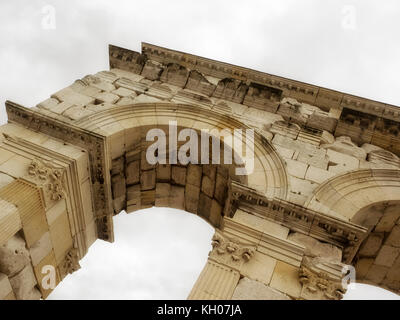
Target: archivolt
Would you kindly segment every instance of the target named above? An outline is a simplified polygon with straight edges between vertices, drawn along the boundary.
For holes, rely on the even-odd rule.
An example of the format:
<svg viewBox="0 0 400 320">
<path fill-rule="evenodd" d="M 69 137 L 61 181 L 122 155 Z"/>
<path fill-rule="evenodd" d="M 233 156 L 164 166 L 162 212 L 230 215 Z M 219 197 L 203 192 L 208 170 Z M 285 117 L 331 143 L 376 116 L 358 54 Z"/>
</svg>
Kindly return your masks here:
<svg viewBox="0 0 400 320">
<path fill-rule="evenodd" d="M 168 125 L 170 120 L 177 121 L 178 127 L 192 128 L 197 130 L 204 129 L 211 129 L 215 128 L 219 130 L 226 129 L 251 129 L 239 121 L 219 112 L 203 109 L 197 106 L 166 103 L 145 103 L 143 104 L 138 104 L 115 107 L 81 119 L 75 123 L 79 127 L 107 136 L 118 136 L 125 130 L 136 128 L 154 126 L 158 125 L 163 126 Z M 286 169 L 284 163 L 272 145 L 262 136 L 255 131 L 254 138 L 254 153 L 255 159 L 254 172 L 248 176 L 248 185 L 261 191 L 268 197 L 274 197 L 286 199 L 288 186 Z"/>
<path fill-rule="evenodd" d="M 400 200 L 400 170 L 390 169 L 366 169 L 364 170 L 356 170 L 331 178 L 317 188 L 312 196 L 306 204 L 308 208 L 336 216 L 346 220 L 352 221 L 358 211 L 374 203 Z"/>
</svg>

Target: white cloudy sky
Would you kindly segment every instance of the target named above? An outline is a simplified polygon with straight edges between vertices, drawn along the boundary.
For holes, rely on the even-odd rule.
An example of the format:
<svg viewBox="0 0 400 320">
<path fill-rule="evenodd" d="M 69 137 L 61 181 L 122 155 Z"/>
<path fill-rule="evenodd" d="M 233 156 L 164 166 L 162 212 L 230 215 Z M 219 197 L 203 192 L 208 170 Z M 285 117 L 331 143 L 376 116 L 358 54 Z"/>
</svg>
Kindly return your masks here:
<svg viewBox="0 0 400 320">
<path fill-rule="evenodd" d="M 138 1 L 72 0 L 66 1 L 10 0 L 0 2 L 0 122 L 5 123 L 4 100 L 9 99 L 30 107 L 45 99 L 51 94 L 84 76 L 108 68 L 108 44 L 113 44 L 139 51 L 142 41 L 223 61 L 393 104 L 400 105 L 399 75 L 400 67 L 400 4 L 397 0 L 353 1 L 331 0 L 219 1 L 215 0 L 189 1 Z M 198 217 L 174 210 L 152 209 L 129 215 L 123 214 L 115 218 L 116 243 L 96 242 L 82 262 L 82 269 L 64 280 L 49 298 L 62 298 L 179 299 L 186 298 L 205 261 L 210 247 L 211 227 Z M 349 292 L 346 298 L 391 298 L 376 288 L 363 286 Z M 49 8 L 55 8 L 55 29 L 47 29 L 46 14 Z"/>
</svg>

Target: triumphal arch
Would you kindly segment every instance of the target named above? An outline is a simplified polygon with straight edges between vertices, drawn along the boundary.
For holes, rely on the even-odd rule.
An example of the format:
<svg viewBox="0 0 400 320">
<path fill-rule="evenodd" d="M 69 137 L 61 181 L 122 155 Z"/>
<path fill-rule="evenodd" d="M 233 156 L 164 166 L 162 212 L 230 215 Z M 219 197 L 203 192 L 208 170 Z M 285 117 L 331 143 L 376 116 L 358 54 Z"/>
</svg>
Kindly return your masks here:
<svg viewBox="0 0 400 320">
<path fill-rule="evenodd" d="M 79 79 L 35 106 L 28 108 L 11 101 L 6 102 L 8 122 L 0 128 L 0 299 L 44 299 L 68 274 L 80 269 L 79 263 L 96 239 L 113 242 L 113 216 L 124 210 L 129 213 L 153 206 L 178 208 L 202 217 L 216 229 L 208 260 L 188 298 L 193 299 L 341 299 L 346 289 L 347 277 L 355 276 L 356 281 L 375 285 L 398 293 L 400 288 L 400 109 L 394 106 L 197 56 L 143 43 L 141 53 L 113 46 L 109 47 L 110 69 Z M 172 162 L 171 146 L 182 147 L 189 139 L 179 139 L 184 128 L 206 136 L 206 143 L 197 140 L 192 146 L 210 147 L 214 150 L 200 161 Z M 165 132 L 166 149 L 155 150 L 154 156 L 171 160 L 155 163 L 148 160 L 147 152 L 157 139 L 149 140 L 148 133 L 154 129 Z M 244 138 L 244 132 L 252 132 L 251 148 L 238 149 L 223 136 L 210 133 L 214 129 L 234 132 Z M 225 155 L 230 147 L 238 161 L 214 161 L 211 154 Z M 246 164 L 250 155 L 253 160 L 250 171 Z M 191 148 L 178 154 L 190 157 Z M 216 151 L 212 142 L 220 142 Z M 177 131 L 171 134 L 171 123 Z"/>
</svg>

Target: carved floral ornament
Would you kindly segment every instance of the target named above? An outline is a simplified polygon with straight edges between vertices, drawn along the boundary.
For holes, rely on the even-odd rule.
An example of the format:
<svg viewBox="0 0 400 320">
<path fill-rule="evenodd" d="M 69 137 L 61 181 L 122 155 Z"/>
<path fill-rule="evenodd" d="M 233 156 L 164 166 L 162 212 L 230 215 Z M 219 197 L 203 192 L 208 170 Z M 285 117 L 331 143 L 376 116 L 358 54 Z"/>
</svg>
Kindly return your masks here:
<svg viewBox="0 0 400 320">
<path fill-rule="evenodd" d="M 76 271 L 80 269 L 79 259 L 78 255 L 78 251 L 76 248 L 72 248 L 67 254 L 65 257 L 64 261 L 60 267 L 61 270 L 64 275 L 71 274 Z"/>
<path fill-rule="evenodd" d="M 50 163 L 45 163 L 44 161 L 37 159 L 33 159 L 28 168 L 28 172 L 29 176 L 35 178 L 40 181 L 44 188 L 46 192 L 50 195 L 50 200 L 57 201 L 65 198 L 65 191 L 63 185 L 63 178 L 64 170 L 60 168 L 57 168 Z"/>
<path fill-rule="evenodd" d="M 300 269 L 299 276 L 299 281 L 303 284 L 303 289 L 307 291 L 308 294 L 315 295 L 321 298 L 325 298 L 331 300 L 341 300 L 346 292 L 342 282 L 342 278 L 333 275 L 321 269 L 317 266 L 309 263 L 302 265 Z"/>
<path fill-rule="evenodd" d="M 230 239 L 222 235 L 222 234 L 218 232 L 213 235 L 212 241 L 212 245 L 213 249 L 210 254 L 215 256 L 230 256 L 227 262 L 230 260 L 233 262 L 247 262 L 253 257 L 255 252 L 255 248 L 242 243 L 237 239 Z"/>
</svg>

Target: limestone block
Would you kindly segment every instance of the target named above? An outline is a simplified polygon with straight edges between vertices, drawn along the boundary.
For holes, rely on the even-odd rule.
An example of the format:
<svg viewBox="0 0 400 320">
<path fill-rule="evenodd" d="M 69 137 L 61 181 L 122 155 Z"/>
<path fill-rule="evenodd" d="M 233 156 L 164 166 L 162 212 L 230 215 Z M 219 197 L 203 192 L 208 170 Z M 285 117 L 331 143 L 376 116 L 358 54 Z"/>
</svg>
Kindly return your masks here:
<svg viewBox="0 0 400 320">
<path fill-rule="evenodd" d="M 12 182 L 13 180 L 14 182 L 14 178 L 10 176 L 7 174 L 0 172 L 0 189 L 5 186 Z"/>
<path fill-rule="evenodd" d="M 156 177 L 155 169 L 151 169 L 153 170 L 141 171 L 140 181 L 141 183 L 141 190 L 146 190 L 155 189 Z"/>
<path fill-rule="evenodd" d="M 186 181 L 186 167 L 182 167 L 173 165 L 172 168 L 172 181 L 175 185 L 176 184 L 184 186 Z"/>
<path fill-rule="evenodd" d="M 256 251 L 252 259 L 244 264 L 241 269 L 241 274 L 253 280 L 256 280 L 263 283 L 267 285 L 269 284 L 276 265 L 276 259 L 275 259 L 257 251 Z"/>
<path fill-rule="evenodd" d="M 258 281 L 252 280 L 244 276 L 239 282 L 236 288 L 232 297 L 232 300 L 290 300 L 290 298 L 286 295 Z"/>
<path fill-rule="evenodd" d="M 277 260 L 276 266 L 274 270 L 270 284 L 271 287 L 280 291 L 281 292 L 286 294 L 293 298 L 299 297 L 301 292 L 302 286 L 299 280 L 299 272 L 298 268 L 283 262 Z"/>
<path fill-rule="evenodd" d="M 134 103 L 136 104 L 141 103 L 149 103 L 158 102 L 162 102 L 162 100 L 154 97 L 149 96 L 145 94 L 140 94 L 134 99 Z"/>
<path fill-rule="evenodd" d="M 383 245 L 380 250 L 376 258 L 375 263 L 377 265 L 389 267 L 391 267 L 394 263 L 400 252 L 400 248 L 396 248 L 391 246 L 385 245 Z"/>
<path fill-rule="evenodd" d="M 185 188 L 180 186 L 171 185 L 170 194 L 170 202 L 169 206 L 176 209 L 185 210 Z"/>
<path fill-rule="evenodd" d="M 90 109 L 79 106 L 75 106 L 75 105 L 67 109 L 63 112 L 63 115 L 71 119 L 72 120 L 78 120 L 84 117 L 92 115 L 96 112 L 91 110 Z"/>
<path fill-rule="evenodd" d="M 317 240 L 310 236 L 305 235 L 300 233 L 295 232 L 288 235 L 288 240 L 302 244 L 305 248 L 305 255 L 312 257 L 320 257 L 333 262 L 341 262 L 342 256 L 342 250 L 334 245 L 323 243 Z"/>
<path fill-rule="evenodd" d="M 41 293 L 43 299 L 46 299 L 48 295 L 52 292 L 52 288 L 46 288 L 45 283 L 48 283 L 46 278 L 45 277 L 49 274 L 47 269 L 43 267 L 50 266 L 56 267 L 57 265 L 55 258 L 54 252 L 50 251 L 42 260 L 37 266 L 34 266 L 34 271 L 38 284 L 37 286 Z M 57 268 L 55 270 L 55 285 L 57 286 L 61 280 L 59 272 Z"/>
<path fill-rule="evenodd" d="M 29 249 L 32 261 L 33 266 L 35 266 L 39 264 L 42 260 L 45 257 L 51 252 L 52 248 L 52 244 L 50 234 L 51 233 L 47 232 Z"/>
<path fill-rule="evenodd" d="M 65 199 L 63 199 L 59 201 L 48 210 L 46 212 L 46 216 L 48 224 L 48 225 L 52 225 L 57 218 L 62 214 L 66 212 L 67 208 L 66 207 L 66 203 Z"/>
<path fill-rule="evenodd" d="M 124 195 L 117 198 L 113 199 L 113 209 L 115 214 L 117 214 L 124 210 L 126 207 L 126 196 L 124 193 Z"/>
<path fill-rule="evenodd" d="M 16 274 L 22 270 L 26 265 L 30 263 L 29 253 L 26 247 L 25 241 L 20 235 L 16 234 L 5 243 L 4 245 L 0 246 L 0 272 L 5 274 L 10 277 L 14 276 Z"/>
<path fill-rule="evenodd" d="M 211 198 L 206 195 L 202 192 L 200 192 L 198 206 L 198 215 L 208 220 L 211 208 L 212 200 Z"/>
<path fill-rule="evenodd" d="M 29 263 L 24 269 L 14 276 L 10 278 L 10 282 L 16 297 L 19 300 L 37 300 L 41 298 L 41 294 L 35 286 L 37 283 L 32 267 Z"/>
<path fill-rule="evenodd" d="M 189 164 L 187 167 L 187 184 L 190 184 L 199 187 L 201 186 L 202 168 L 202 166 L 201 165 L 197 165 Z"/>
<path fill-rule="evenodd" d="M 68 87 L 66 88 L 61 90 L 52 95 L 51 97 L 60 100 L 61 102 L 65 101 L 80 107 L 82 107 L 86 105 L 94 103 L 95 99 L 92 97 L 87 96 L 79 93 L 75 91 L 72 88 Z"/>
<path fill-rule="evenodd" d="M 311 151 L 300 151 L 297 156 L 298 157 L 294 159 L 307 164 L 312 165 L 315 167 L 320 168 L 326 170 L 328 166 L 329 159 L 327 155 L 326 154 L 326 150 L 322 149 L 315 149 Z"/>
<path fill-rule="evenodd" d="M 206 164 L 204 165 L 203 166 L 203 173 L 204 175 L 209 177 L 211 180 L 215 180 L 216 174 L 216 165 Z"/>
<path fill-rule="evenodd" d="M 336 138 L 335 142 L 331 144 L 321 145 L 321 147 L 325 148 L 330 149 L 339 153 L 346 154 L 356 158 L 360 160 L 365 160 L 366 158 L 366 151 L 362 148 L 358 147 L 355 143 L 352 142 L 350 137 L 345 136 L 341 136 Z"/>
<path fill-rule="evenodd" d="M 293 176 L 302 179 L 304 179 L 308 166 L 307 164 L 297 161 L 289 159 L 285 159 L 285 160 L 287 167 L 288 173 Z"/>
<path fill-rule="evenodd" d="M 280 156 L 287 159 L 291 159 L 293 156 L 295 152 L 294 150 L 288 149 L 284 147 L 279 145 L 275 145 L 275 147 L 277 151 Z"/>
<path fill-rule="evenodd" d="M 209 220 L 212 225 L 216 227 L 218 227 L 220 226 L 220 222 L 222 218 L 222 208 L 220 204 L 214 199 L 212 199 L 210 211 L 209 216 Z"/>
<path fill-rule="evenodd" d="M 155 206 L 158 207 L 168 207 L 169 205 L 170 191 L 171 185 L 168 183 L 156 183 L 156 187 Z"/>
<path fill-rule="evenodd" d="M 119 88 L 111 92 L 115 95 L 117 95 L 121 97 L 136 96 L 136 95 L 135 91 L 126 88 L 120 87 Z"/>
<path fill-rule="evenodd" d="M 146 155 L 146 151 L 142 151 L 141 154 L 141 160 L 140 167 L 141 165 L 141 170 L 146 170 L 153 169 L 157 166 L 154 164 L 150 164 L 147 160 Z"/>
<path fill-rule="evenodd" d="M 226 204 L 225 203 L 226 196 L 227 192 L 227 179 L 223 176 L 221 174 L 217 173 L 216 178 L 214 195 L 215 199 L 222 205 Z"/>
<path fill-rule="evenodd" d="M 135 95 L 131 95 L 129 96 L 123 97 L 117 101 L 116 105 L 121 106 L 130 105 L 135 103 L 135 101 L 136 93 Z"/>
<path fill-rule="evenodd" d="M 15 234 L 22 228 L 22 225 L 19 213 L 17 207 L 11 203 L 4 200 L 0 199 L 0 244 L 1 245 L 5 243 Z"/>
<path fill-rule="evenodd" d="M 57 264 L 59 264 L 63 261 L 66 254 L 73 246 L 73 239 L 72 239 L 70 227 L 67 212 L 65 212 L 59 216 L 53 223 L 53 224 L 49 226 L 50 231 L 51 241 L 52 242 Z M 87 223 L 91 222 L 93 220 L 89 220 Z"/>
<path fill-rule="evenodd" d="M 395 247 L 400 247 L 400 226 L 396 225 L 395 225 L 391 231 L 385 242 L 386 245 L 389 245 Z"/>
<path fill-rule="evenodd" d="M 122 174 L 124 173 L 125 161 L 124 157 L 120 157 L 112 160 L 112 164 L 111 175 L 117 175 L 122 173 Z"/>
<path fill-rule="evenodd" d="M 210 179 L 208 176 L 204 175 L 203 174 L 201 190 L 203 192 L 208 196 L 213 198 L 215 185 L 214 183 L 215 181 Z"/>
<path fill-rule="evenodd" d="M 400 215 L 400 209 L 398 205 L 389 205 L 389 206 L 385 208 L 382 217 L 379 221 L 375 228 L 376 233 L 377 232 L 390 232 L 390 231 L 393 227 L 396 221 L 399 219 Z"/>
<path fill-rule="evenodd" d="M 12 288 L 9 280 L 6 274 L 0 273 L 0 300 L 4 300 L 12 291 Z"/>
<path fill-rule="evenodd" d="M 200 92 L 208 96 L 211 96 L 214 91 L 216 86 L 210 82 L 199 72 L 195 70 L 192 70 L 189 75 L 185 88 L 195 91 Z"/>
<path fill-rule="evenodd" d="M 279 224 L 269 220 L 251 214 L 239 209 L 237 209 L 235 213 L 233 218 L 234 220 L 242 223 L 262 232 L 279 238 L 286 239 L 289 233 L 289 229 Z"/>
<path fill-rule="evenodd" d="M 102 77 L 99 73 L 96 75 L 89 75 L 84 77 L 83 80 L 91 86 L 99 89 L 103 91 L 107 91 L 109 92 L 115 90 L 115 86 L 110 82 L 112 81 L 106 81 L 109 79 L 105 79 L 104 74 L 104 72 Z M 112 77 L 116 80 L 117 80 L 117 77 Z"/>
<path fill-rule="evenodd" d="M 171 180 L 171 165 L 167 164 L 158 164 L 157 167 L 157 181 L 167 182 Z"/>
<path fill-rule="evenodd" d="M 155 205 L 155 189 L 151 189 L 153 190 L 142 190 L 141 193 L 141 207 L 144 208 L 149 208 Z"/>
<path fill-rule="evenodd" d="M 389 267 L 373 264 L 369 269 L 365 277 L 365 279 L 374 284 L 380 284 L 383 280 L 388 272 L 389 268 Z"/>
<path fill-rule="evenodd" d="M 141 161 L 137 160 L 127 164 L 126 169 L 126 183 L 127 185 L 131 185 L 139 183 L 140 179 L 140 162 Z"/>
<path fill-rule="evenodd" d="M 329 165 L 328 169 L 330 172 L 337 173 L 341 173 L 347 171 L 354 170 L 359 168 L 360 161 L 356 158 L 330 149 L 327 150 L 327 155 L 329 159 Z"/>
<path fill-rule="evenodd" d="M 177 86 L 183 88 L 186 84 L 187 80 L 189 76 L 189 70 L 185 67 L 181 65 L 175 63 L 171 63 L 167 65 L 167 66 L 163 71 L 160 77 L 160 80 Z"/>
<path fill-rule="evenodd" d="M 111 180 L 112 184 L 112 190 L 113 198 L 116 199 L 126 194 L 126 185 L 125 176 L 121 174 L 117 174 L 119 175 L 112 176 Z"/>
<path fill-rule="evenodd" d="M 362 258 L 358 260 L 355 266 L 356 270 L 356 275 L 357 279 L 363 279 L 366 275 L 368 273 L 369 269 L 372 265 L 374 263 L 374 259 L 372 258 Z"/>
<path fill-rule="evenodd" d="M 246 84 L 239 80 L 234 79 L 230 78 L 226 78 L 219 81 L 217 87 L 213 93 L 213 97 L 217 98 L 224 99 L 238 103 L 242 103 L 248 88 Z"/>
<path fill-rule="evenodd" d="M 96 102 L 97 104 L 104 103 L 109 103 L 113 104 L 117 102 L 120 98 L 118 95 L 112 93 L 106 92 L 102 92 L 95 95 Z"/>
<path fill-rule="evenodd" d="M 200 192 L 200 188 L 197 186 L 192 185 L 187 183 L 185 187 L 185 205 L 186 211 L 197 214 L 198 212 L 198 207 Z"/>
<path fill-rule="evenodd" d="M 84 107 L 80 106 L 68 101 L 62 101 L 62 102 L 58 104 L 51 109 L 51 111 L 61 115 L 62 113 L 63 115 L 65 111 L 71 108 L 78 109 L 80 110 Z"/>
<path fill-rule="evenodd" d="M 162 64 L 155 61 L 149 60 L 147 60 L 142 70 L 141 75 L 147 79 L 152 80 L 158 80 L 163 70 Z"/>
<path fill-rule="evenodd" d="M 36 106 L 39 108 L 43 108 L 49 110 L 50 110 L 58 104 L 59 104 L 60 101 L 57 99 L 54 98 L 50 98 L 43 101 Z"/>
<path fill-rule="evenodd" d="M 292 176 L 291 175 L 289 179 L 290 187 L 290 192 L 293 193 L 307 197 L 310 196 L 318 185 L 317 183 L 308 180 L 300 179 Z"/>
<path fill-rule="evenodd" d="M 131 186 L 127 188 L 127 211 L 128 213 L 141 209 L 141 193 L 140 186 L 139 184 L 137 185 Z"/>
<path fill-rule="evenodd" d="M 306 172 L 305 179 L 310 181 L 315 182 L 319 184 L 324 182 L 335 175 L 335 173 L 329 171 L 314 167 L 315 166 L 309 166 Z"/>
<path fill-rule="evenodd" d="M 359 255 L 362 256 L 368 257 L 372 257 L 376 256 L 378 252 L 381 247 L 383 239 L 384 239 L 384 234 L 382 233 L 372 232 L 364 242 L 361 247 L 359 251 Z"/>
</svg>

